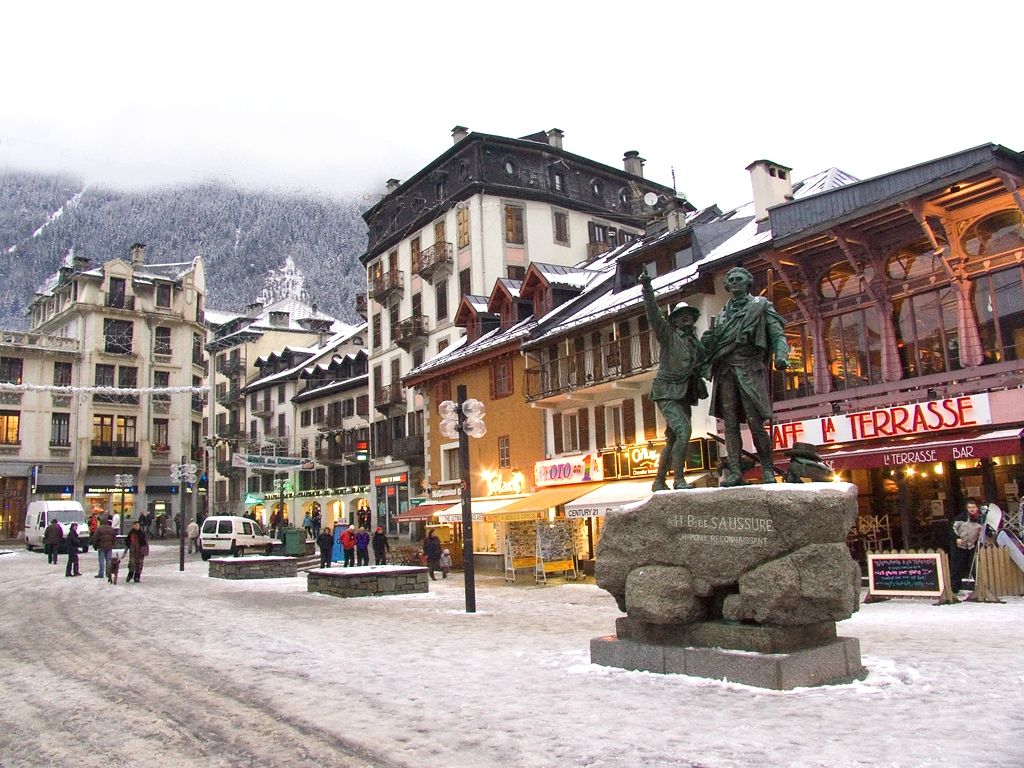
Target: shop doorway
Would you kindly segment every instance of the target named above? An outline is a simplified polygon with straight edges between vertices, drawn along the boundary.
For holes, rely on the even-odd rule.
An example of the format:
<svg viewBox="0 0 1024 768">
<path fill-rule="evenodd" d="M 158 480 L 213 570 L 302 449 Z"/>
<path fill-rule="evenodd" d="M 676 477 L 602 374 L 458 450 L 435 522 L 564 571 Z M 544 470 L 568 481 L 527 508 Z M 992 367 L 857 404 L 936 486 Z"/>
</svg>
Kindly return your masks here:
<svg viewBox="0 0 1024 768">
<path fill-rule="evenodd" d="M 2 477 L 0 481 L 0 536 L 11 539 L 17 538 L 24 525 L 24 521 L 27 507 L 26 503 L 27 493 L 27 479 Z"/>
</svg>

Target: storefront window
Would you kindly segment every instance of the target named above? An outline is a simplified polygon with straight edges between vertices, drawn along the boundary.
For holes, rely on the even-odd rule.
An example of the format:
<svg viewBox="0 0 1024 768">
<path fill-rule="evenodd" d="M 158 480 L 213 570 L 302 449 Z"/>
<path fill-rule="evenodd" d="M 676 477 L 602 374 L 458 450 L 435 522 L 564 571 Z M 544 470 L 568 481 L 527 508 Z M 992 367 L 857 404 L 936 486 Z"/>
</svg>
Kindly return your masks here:
<svg viewBox="0 0 1024 768">
<path fill-rule="evenodd" d="M 881 382 L 881 340 L 876 313 L 874 308 L 826 318 L 824 324 L 824 340 L 829 363 L 829 369 L 834 389 L 843 389 Z"/>
<path fill-rule="evenodd" d="M 812 350 L 805 323 L 786 325 L 785 336 L 790 348 L 789 365 L 785 371 L 775 370 L 774 395 L 776 399 L 790 399 L 814 394 L 812 381 L 813 373 L 813 359 Z"/>
<path fill-rule="evenodd" d="M 1015 267 L 979 277 L 973 281 L 973 301 L 984 352 L 984 362 L 989 363 L 1024 359 L 1024 281 L 1021 267 Z"/>
<path fill-rule="evenodd" d="M 981 219 L 968 228 L 961 239 L 961 249 L 970 257 L 991 256 L 1018 248 L 1024 247 L 1024 215 L 1017 209 L 1009 209 L 992 214 Z"/>
<path fill-rule="evenodd" d="M 951 287 L 893 301 L 895 326 L 902 367 L 906 377 L 922 376 L 960 368 L 957 322 L 957 304 L 955 292 Z"/>
</svg>

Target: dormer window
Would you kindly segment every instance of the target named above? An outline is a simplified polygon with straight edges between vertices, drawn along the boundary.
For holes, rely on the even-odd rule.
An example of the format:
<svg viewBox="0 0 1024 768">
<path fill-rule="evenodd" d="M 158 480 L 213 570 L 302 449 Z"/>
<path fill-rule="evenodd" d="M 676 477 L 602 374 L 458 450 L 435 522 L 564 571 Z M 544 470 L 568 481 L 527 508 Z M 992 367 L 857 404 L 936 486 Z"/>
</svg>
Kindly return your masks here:
<svg viewBox="0 0 1024 768">
<path fill-rule="evenodd" d="M 281 311 L 270 311 L 269 317 L 271 325 L 278 327 L 287 326 L 289 321 L 289 313 Z"/>
<path fill-rule="evenodd" d="M 516 173 L 516 165 L 514 161 L 510 158 L 506 158 L 503 165 L 504 171 L 506 175 L 510 177 L 514 177 Z"/>
<path fill-rule="evenodd" d="M 560 171 L 555 171 L 552 175 L 552 187 L 555 192 L 565 192 L 565 175 Z"/>
<path fill-rule="evenodd" d="M 590 190 L 593 196 L 598 199 L 602 197 L 603 191 L 603 186 L 599 179 L 593 179 L 590 184 Z"/>
</svg>

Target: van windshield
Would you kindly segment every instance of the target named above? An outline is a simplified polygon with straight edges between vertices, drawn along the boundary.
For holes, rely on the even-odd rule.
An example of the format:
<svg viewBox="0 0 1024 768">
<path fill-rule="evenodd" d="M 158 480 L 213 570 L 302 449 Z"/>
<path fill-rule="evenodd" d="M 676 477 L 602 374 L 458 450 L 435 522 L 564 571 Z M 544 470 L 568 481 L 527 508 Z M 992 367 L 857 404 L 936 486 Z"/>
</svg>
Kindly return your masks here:
<svg viewBox="0 0 1024 768">
<path fill-rule="evenodd" d="M 49 520 L 56 520 L 63 523 L 69 523 L 73 522 L 82 523 L 86 522 L 82 511 L 78 509 L 51 509 L 47 511 L 47 516 Z"/>
</svg>

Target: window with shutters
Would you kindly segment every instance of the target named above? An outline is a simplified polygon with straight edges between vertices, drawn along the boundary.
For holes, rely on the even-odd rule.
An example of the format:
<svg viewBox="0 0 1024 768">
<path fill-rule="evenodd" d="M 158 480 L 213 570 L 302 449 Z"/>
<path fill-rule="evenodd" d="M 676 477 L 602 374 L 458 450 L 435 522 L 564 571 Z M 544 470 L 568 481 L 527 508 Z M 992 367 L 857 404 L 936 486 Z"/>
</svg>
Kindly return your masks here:
<svg viewBox="0 0 1024 768">
<path fill-rule="evenodd" d="M 510 357 L 503 357 L 492 362 L 491 367 L 491 394 L 492 398 L 498 398 L 510 396 L 513 392 L 512 362 Z"/>
<path fill-rule="evenodd" d="M 463 297 L 472 293 L 471 286 L 471 269 L 468 267 L 459 271 L 459 285 L 460 293 Z"/>
<path fill-rule="evenodd" d="M 468 247 L 470 243 L 469 216 L 469 212 L 468 208 L 462 208 L 457 211 L 456 217 L 457 221 L 457 244 L 460 249 Z"/>
<path fill-rule="evenodd" d="M 562 414 L 558 413 L 553 413 L 552 418 L 553 452 L 555 455 L 563 453 L 563 421 Z"/>
<path fill-rule="evenodd" d="M 300 414 L 300 426 L 307 427 L 311 425 L 311 409 L 303 409 Z"/>
<path fill-rule="evenodd" d="M 510 437 L 507 435 L 503 435 L 498 438 L 498 456 L 499 468 L 511 468 L 510 453 Z"/>
<path fill-rule="evenodd" d="M 56 386 L 72 386 L 72 364 L 69 362 L 55 362 L 54 367 L 53 384 Z"/>
<path fill-rule="evenodd" d="M 649 441 L 657 438 L 657 423 L 656 406 L 654 401 L 650 400 L 647 395 L 641 395 L 641 404 L 644 434 L 644 439 Z"/>
<path fill-rule="evenodd" d="M 438 404 L 444 401 L 451 400 L 451 385 L 450 380 L 446 378 L 437 382 L 435 386 L 435 403 Z"/>
<path fill-rule="evenodd" d="M 373 344 L 379 348 L 383 346 L 383 340 L 381 336 L 381 314 L 375 312 L 372 316 L 372 321 L 371 323 Z"/>
<path fill-rule="evenodd" d="M 582 451 L 586 451 L 590 449 L 589 409 L 583 408 L 578 411 L 578 449 Z"/>
<path fill-rule="evenodd" d="M 509 244 L 520 245 L 525 244 L 524 227 L 524 209 L 520 206 L 506 204 L 504 208 L 505 230 L 505 242 Z"/>
<path fill-rule="evenodd" d="M 169 308 L 171 305 L 171 298 L 172 292 L 171 285 L 163 283 L 159 283 L 156 288 L 156 307 Z"/>
<path fill-rule="evenodd" d="M 574 411 L 563 414 L 563 426 L 564 430 L 563 437 L 563 444 L 566 452 L 574 452 L 579 450 L 579 431 L 578 433 L 579 415 Z"/>
<path fill-rule="evenodd" d="M 599 450 L 607 446 L 606 437 L 606 419 L 605 406 L 601 405 L 597 405 L 594 409 L 595 443 L 595 447 Z"/>
<path fill-rule="evenodd" d="M 633 444 L 636 440 L 636 424 L 634 399 L 628 398 L 623 401 L 622 407 L 623 437 L 624 444 Z"/>
<path fill-rule="evenodd" d="M 411 266 L 413 272 L 418 274 L 420 270 L 421 248 L 421 241 L 419 236 L 410 239 L 410 244 Z"/>
<path fill-rule="evenodd" d="M 448 318 L 448 295 L 447 290 L 448 281 L 446 279 L 438 282 L 435 287 L 435 312 L 436 320 L 439 322 Z"/>
<path fill-rule="evenodd" d="M 435 245 L 441 244 L 447 242 L 446 226 L 446 222 L 443 218 L 441 221 L 435 222 L 433 226 L 434 230 L 434 241 Z"/>
<path fill-rule="evenodd" d="M 356 398 L 356 411 L 359 416 L 368 416 L 369 412 L 369 399 L 368 395 L 361 395 Z"/>
<path fill-rule="evenodd" d="M 554 242 L 561 245 L 568 246 L 570 245 L 568 214 L 561 211 L 554 211 L 553 216 Z"/>
</svg>

